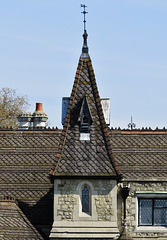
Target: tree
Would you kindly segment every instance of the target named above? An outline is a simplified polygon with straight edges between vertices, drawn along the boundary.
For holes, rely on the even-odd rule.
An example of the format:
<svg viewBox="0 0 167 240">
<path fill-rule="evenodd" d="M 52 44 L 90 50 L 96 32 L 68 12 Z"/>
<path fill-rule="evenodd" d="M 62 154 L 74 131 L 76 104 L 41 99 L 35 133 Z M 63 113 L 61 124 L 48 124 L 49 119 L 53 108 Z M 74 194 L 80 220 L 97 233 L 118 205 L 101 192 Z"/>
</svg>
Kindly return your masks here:
<svg viewBox="0 0 167 240">
<path fill-rule="evenodd" d="M 25 111 L 29 105 L 28 101 L 26 96 L 21 95 L 21 96 L 18 95 L 16 90 L 15 89 L 7 88 L 1 88 L 0 93 L 0 127 L 8 127 L 17 128 L 17 116 L 21 113 Z"/>
</svg>

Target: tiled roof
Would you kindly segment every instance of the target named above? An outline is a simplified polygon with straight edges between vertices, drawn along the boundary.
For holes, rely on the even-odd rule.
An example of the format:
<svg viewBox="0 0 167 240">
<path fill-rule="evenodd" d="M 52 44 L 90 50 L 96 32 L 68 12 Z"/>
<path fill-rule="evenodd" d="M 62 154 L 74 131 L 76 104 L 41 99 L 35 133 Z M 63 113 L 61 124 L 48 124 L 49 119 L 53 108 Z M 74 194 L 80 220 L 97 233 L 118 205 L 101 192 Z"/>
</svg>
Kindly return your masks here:
<svg viewBox="0 0 167 240">
<path fill-rule="evenodd" d="M 15 197 L 18 202 L 20 208 L 33 224 L 42 225 L 52 224 L 53 208 L 53 185 L 50 181 L 48 174 L 52 165 L 56 162 L 56 155 L 58 151 L 58 147 L 60 134 L 60 130 L 16 130 L 18 131 L 10 130 L 0 130 L 0 196 L 10 196 Z"/>
<path fill-rule="evenodd" d="M 64 131 L 54 130 L 28 130 L 22 131 L 0 130 L 0 196 L 12 196 L 17 199 L 20 208 L 33 225 L 47 225 L 52 224 L 53 208 L 53 186 L 49 180 L 48 175 L 51 165 L 57 164 L 57 157 L 59 141 L 62 141 L 61 132 L 63 137 Z M 167 173 L 167 130 L 162 130 L 109 130 L 109 136 L 114 157 L 119 164 L 124 180 L 155 180 L 160 181 L 166 179 Z M 91 147 L 90 149 L 86 141 L 81 146 L 78 140 L 77 144 L 73 144 L 72 134 L 67 135 L 65 150 L 63 156 L 70 159 L 67 163 L 62 161 L 62 170 L 64 163 L 65 169 L 69 167 L 76 173 L 82 173 L 82 169 L 88 174 L 97 174 L 101 175 L 107 171 L 110 173 L 111 167 L 107 153 L 106 146 L 101 130 L 95 131 L 95 127 L 92 128 Z M 79 157 L 83 162 L 78 161 Z M 97 127 L 99 124 L 97 119 Z"/>
<path fill-rule="evenodd" d="M 167 130 L 132 130 L 134 131 L 128 130 L 116 130 L 118 131 L 111 130 L 110 135 L 112 146 L 113 152 L 117 162 L 118 162 L 124 179 L 128 180 L 162 180 L 166 178 L 167 174 Z"/>
<path fill-rule="evenodd" d="M 11 199 L 10 198 L 6 199 L 0 200 L 0 239 L 7 240 L 19 240 L 17 239 L 24 240 L 43 240 L 43 238 L 39 233 L 32 225 L 15 202 Z"/>
<path fill-rule="evenodd" d="M 57 155 L 59 162 L 57 166 L 52 168 L 50 174 L 57 176 L 117 176 L 120 174 L 119 167 L 113 156 L 110 142 L 108 129 L 105 122 L 104 118 L 100 99 L 92 65 L 90 58 L 84 57 L 81 56 L 79 62 L 72 91 L 69 103 L 69 105 L 66 117 L 65 122 L 60 141 L 60 145 L 59 152 Z M 90 137 L 90 141 L 83 141 L 79 140 L 80 133 L 76 115 L 74 114 L 74 110 L 79 104 L 82 100 L 84 96 L 86 96 L 90 111 L 93 122 L 91 126 Z"/>
</svg>

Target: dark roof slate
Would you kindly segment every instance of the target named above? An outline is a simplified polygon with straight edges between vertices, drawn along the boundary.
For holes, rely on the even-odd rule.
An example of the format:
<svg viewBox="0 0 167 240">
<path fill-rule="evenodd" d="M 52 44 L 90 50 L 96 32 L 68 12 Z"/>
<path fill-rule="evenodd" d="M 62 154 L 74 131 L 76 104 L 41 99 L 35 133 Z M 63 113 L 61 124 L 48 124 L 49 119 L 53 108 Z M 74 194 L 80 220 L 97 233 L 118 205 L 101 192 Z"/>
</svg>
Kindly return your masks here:
<svg viewBox="0 0 167 240">
<path fill-rule="evenodd" d="M 44 225 L 52 224 L 53 208 L 52 204 L 53 200 L 53 185 L 50 181 L 48 174 L 52 165 L 57 161 L 56 156 L 58 149 L 59 140 L 61 131 L 57 130 L 49 130 L 44 130 L 0 130 L 0 197 L 9 196 L 13 197 L 18 200 L 19 206 L 33 224 Z"/>
<path fill-rule="evenodd" d="M 113 152 L 117 162 L 118 162 L 124 179 L 129 180 L 138 180 L 142 181 L 144 180 L 148 181 L 153 180 L 160 180 L 160 181 L 165 179 L 167 175 L 167 131 L 165 130 L 158 131 L 154 130 L 136 130 L 132 131 L 127 129 L 126 131 L 122 130 L 123 131 L 110 131 L 110 136 Z"/>
<path fill-rule="evenodd" d="M 21 240 L 43 240 L 43 238 L 26 217 L 18 206 L 13 200 L 9 199 L 2 199 L 4 200 L 0 200 L 0 239 L 7 240 L 14 240 L 12 239 Z"/>
<path fill-rule="evenodd" d="M 69 103 L 69 105 L 62 134 L 60 139 L 59 152 L 57 156 L 59 160 L 58 165 L 53 167 L 49 174 L 56 176 L 117 176 L 120 174 L 119 167 L 113 156 L 110 142 L 108 129 L 105 122 L 102 108 L 98 90 L 93 69 L 92 64 L 90 58 L 80 57 L 78 66 L 72 91 Z M 85 95 L 86 97 L 93 122 L 91 126 L 90 137 L 90 141 L 83 141 L 79 140 L 79 134 L 80 136 L 79 127 L 76 120 L 75 124 L 72 124 L 76 117 L 73 113 L 75 108 L 80 102 Z"/>
<path fill-rule="evenodd" d="M 24 131 L 0 130 L 0 196 L 14 196 L 18 201 L 19 207 L 32 223 L 37 225 L 52 224 L 53 207 L 53 186 L 49 180 L 48 175 L 51 165 L 56 164 L 58 159 L 56 156 L 58 153 L 58 147 L 61 136 L 61 131 L 63 137 L 64 131 L 33 130 L 33 131 L 28 130 Z M 164 181 L 167 175 L 167 130 L 156 131 L 150 130 L 111 130 L 109 136 L 114 157 L 119 164 L 123 178 L 128 181 L 138 180 L 143 181 L 151 180 Z M 103 173 L 108 168 L 108 172 L 112 168 L 106 164 L 110 163 L 103 158 L 106 154 L 106 149 L 104 148 L 102 134 L 101 136 L 97 130 L 91 139 L 92 145 L 92 151 L 85 141 L 81 147 L 79 144 L 73 145 L 72 138 L 67 136 L 68 143 L 65 154 L 70 156 L 70 162 L 67 162 L 72 170 L 80 173 L 82 170 L 97 174 Z M 78 162 L 76 161 L 83 153 L 83 157 L 89 161 Z M 62 161 L 62 166 L 66 163 Z"/>
</svg>

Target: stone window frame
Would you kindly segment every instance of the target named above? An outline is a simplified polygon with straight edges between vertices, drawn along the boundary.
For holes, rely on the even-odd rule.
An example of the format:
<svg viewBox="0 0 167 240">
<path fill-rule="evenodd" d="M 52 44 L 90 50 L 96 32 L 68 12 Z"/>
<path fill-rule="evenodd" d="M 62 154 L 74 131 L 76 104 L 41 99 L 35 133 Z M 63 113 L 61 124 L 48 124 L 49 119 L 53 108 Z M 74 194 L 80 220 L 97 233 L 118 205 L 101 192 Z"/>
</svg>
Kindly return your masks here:
<svg viewBox="0 0 167 240">
<path fill-rule="evenodd" d="M 136 232 L 147 233 L 145 232 L 154 233 L 152 232 L 156 233 L 160 232 L 167 233 L 167 226 L 161 225 L 155 226 L 157 225 L 139 225 L 139 199 L 165 199 L 163 198 L 167 199 L 167 192 L 153 191 L 137 191 L 136 194 Z"/>
<path fill-rule="evenodd" d="M 90 183 L 86 182 L 87 183 L 83 183 L 82 186 L 80 183 L 79 194 L 79 209 L 80 207 L 79 211 L 79 215 L 83 217 L 91 217 L 92 215 L 92 190 L 90 186 Z M 87 213 L 83 212 L 82 207 L 82 191 L 85 186 L 89 189 L 89 212 Z"/>
<path fill-rule="evenodd" d="M 94 199 L 93 195 L 97 195 L 97 193 L 94 189 L 94 187 L 92 183 L 88 180 L 85 180 L 81 181 L 78 185 L 76 191 L 77 189 L 78 197 L 78 207 L 74 209 L 76 209 L 75 213 L 78 213 L 78 218 L 74 220 L 85 220 L 85 221 L 89 220 L 93 221 L 91 220 L 97 220 L 97 215 L 95 203 L 95 199 Z M 90 190 L 90 214 L 89 214 L 82 212 L 82 204 L 81 200 L 82 194 L 82 187 L 85 185 L 89 186 Z"/>
</svg>

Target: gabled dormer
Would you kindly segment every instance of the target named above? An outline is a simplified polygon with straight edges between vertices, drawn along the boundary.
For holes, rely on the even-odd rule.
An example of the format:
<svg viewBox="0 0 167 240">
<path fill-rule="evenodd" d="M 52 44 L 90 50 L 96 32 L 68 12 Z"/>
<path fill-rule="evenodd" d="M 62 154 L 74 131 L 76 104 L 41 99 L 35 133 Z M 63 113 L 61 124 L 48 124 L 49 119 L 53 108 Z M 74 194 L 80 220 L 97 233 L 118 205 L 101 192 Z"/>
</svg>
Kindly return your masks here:
<svg viewBox="0 0 167 240">
<path fill-rule="evenodd" d="M 86 96 L 84 96 L 82 100 L 82 103 L 78 119 L 80 130 L 80 140 L 90 140 L 90 129 L 93 121 L 91 115 L 88 104 Z"/>
</svg>

